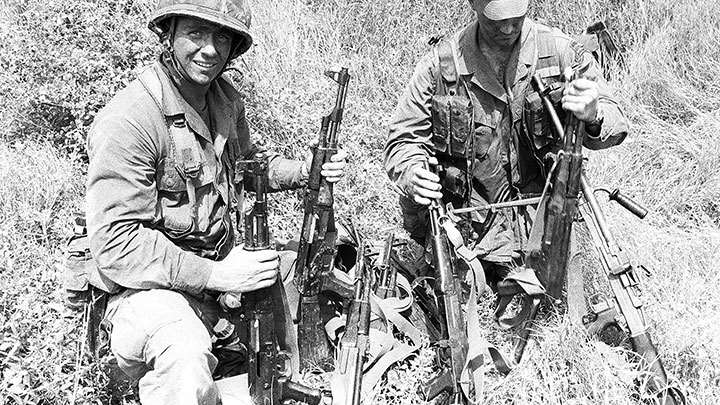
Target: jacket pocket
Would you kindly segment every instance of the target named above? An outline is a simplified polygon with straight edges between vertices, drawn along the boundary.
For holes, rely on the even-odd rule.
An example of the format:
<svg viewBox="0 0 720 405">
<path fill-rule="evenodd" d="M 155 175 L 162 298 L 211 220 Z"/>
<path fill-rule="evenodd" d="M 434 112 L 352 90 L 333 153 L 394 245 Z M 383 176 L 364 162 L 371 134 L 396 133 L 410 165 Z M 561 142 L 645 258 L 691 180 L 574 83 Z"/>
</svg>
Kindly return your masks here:
<svg viewBox="0 0 720 405">
<path fill-rule="evenodd" d="M 157 184 L 161 216 L 160 225 L 165 233 L 172 238 L 181 238 L 198 229 L 198 221 L 194 219 L 192 204 L 196 204 L 196 210 L 200 210 L 201 205 L 207 204 L 207 196 L 213 186 L 214 174 L 214 168 L 203 165 L 195 177 L 190 178 L 191 185 L 195 192 L 195 202 L 190 201 L 190 195 L 188 191 L 187 177 L 181 174 L 172 158 L 165 158 L 159 166 Z"/>
<path fill-rule="evenodd" d="M 463 96 L 437 95 L 432 97 L 432 118 L 433 132 L 431 138 L 435 151 L 446 156 L 467 158 L 469 136 L 473 132 L 472 105 L 469 99 Z"/>
</svg>

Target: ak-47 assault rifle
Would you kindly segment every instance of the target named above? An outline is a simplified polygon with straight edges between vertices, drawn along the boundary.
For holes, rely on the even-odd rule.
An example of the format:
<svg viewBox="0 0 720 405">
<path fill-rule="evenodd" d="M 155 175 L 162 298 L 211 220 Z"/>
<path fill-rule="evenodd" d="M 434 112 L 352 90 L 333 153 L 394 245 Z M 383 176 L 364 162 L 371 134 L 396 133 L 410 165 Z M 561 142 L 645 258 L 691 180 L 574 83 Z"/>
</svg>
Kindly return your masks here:
<svg viewBox="0 0 720 405">
<path fill-rule="evenodd" d="M 363 371 L 363 367 L 367 358 L 367 352 L 369 344 L 370 318 L 371 311 L 370 304 L 370 297 L 373 278 L 369 262 L 369 247 L 366 242 L 358 237 L 359 243 L 357 254 L 354 291 L 354 297 L 349 307 L 346 323 L 346 328 L 339 345 L 337 356 L 335 372 L 339 378 L 343 397 L 339 399 L 337 403 L 345 405 L 360 405 Z"/>
<path fill-rule="evenodd" d="M 441 201 L 436 199 L 431 202 L 429 209 L 431 241 L 432 245 L 432 260 L 435 274 L 434 291 L 436 298 L 437 313 L 441 315 L 439 325 L 441 339 L 437 345 L 438 359 L 440 363 L 440 373 L 430 381 L 425 390 L 424 395 L 426 400 L 430 400 L 445 392 L 449 395 L 448 405 L 463 405 L 468 403 L 468 399 L 465 394 L 460 383 L 461 376 L 464 368 L 468 351 L 468 342 L 465 319 L 461 305 L 462 284 L 453 259 L 453 255 L 447 235 L 442 226 L 442 221 L 449 220 Z"/>
<path fill-rule="evenodd" d="M 322 119 L 318 145 L 314 148 L 312 163 L 304 199 L 304 216 L 301 231 L 294 277 L 294 281 L 300 294 L 300 300 L 298 310 L 298 331 L 300 363 L 303 368 L 318 366 L 328 369 L 332 364 L 332 351 L 324 331 L 324 321 L 321 312 L 321 303 L 326 298 L 320 293 L 331 292 L 347 300 L 353 299 L 353 288 L 351 284 L 337 278 L 333 272 L 335 263 L 337 234 L 333 208 L 333 186 L 321 174 L 322 166 L 337 152 L 338 138 L 338 130 L 342 119 L 348 84 L 350 76 L 346 67 L 337 72 L 328 71 L 324 74 L 337 82 L 338 86 L 335 105 L 331 113 Z"/>
<path fill-rule="evenodd" d="M 609 232 L 604 216 L 582 169 L 582 144 L 584 131 L 582 123 L 572 114 L 568 114 L 567 123 L 564 129 L 540 78 L 536 75 L 532 80 L 533 85 L 541 97 L 550 116 L 550 120 L 557 133 L 564 142 L 563 149 L 559 152 L 541 201 L 530 238 L 526 265 L 536 271 L 551 298 L 560 299 L 566 276 L 571 227 L 578 207 L 578 198 L 581 191 L 586 203 L 580 211 L 587 224 L 600 257 L 602 266 L 608 278 L 615 302 L 615 308 L 597 296 L 593 297 L 593 311 L 582 319 L 590 333 L 601 335 L 624 330 L 618 321 L 621 318 L 630 335 L 633 350 L 639 354 L 644 364 L 653 373 L 648 382 L 649 390 L 658 396 L 662 405 L 676 405 L 686 403 L 680 390 L 669 387 L 666 372 L 647 330 L 640 300 L 637 279 L 627 257 Z M 616 190 L 609 194 L 611 199 L 641 218 L 645 216 L 646 210 Z M 522 354 L 530 332 L 527 323 L 521 331 L 515 354 L 518 362 Z M 538 311 L 535 304 L 528 321 L 532 321 Z"/>
<path fill-rule="evenodd" d="M 274 284 L 269 287 L 242 294 L 241 297 L 225 295 L 221 297 L 221 302 L 233 312 L 239 312 L 240 327 L 235 329 L 240 333 L 247 333 L 239 338 L 247 353 L 249 392 L 256 404 L 280 405 L 291 399 L 313 405 L 331 403 L 331 394 L 290 381 L 293 373 L 292 360 L 294 334 L 289 312 L 285 310 L 287 300 L 281 278 L 279 273 Z M 255 201 L 252 209 L 244 218 L 244 249 L 253 251 L 273 248 L 267 220 L 267 202 L 266 198 L 268 162 L 265 154 L 259 154 L 252 160 L 238 161 L 236 168 L 236 182 L 243 181 L 245 176 L 250 176 L 255 194 Z M 239 310 L 232 310 L 239 302 Z"/>
</svg>

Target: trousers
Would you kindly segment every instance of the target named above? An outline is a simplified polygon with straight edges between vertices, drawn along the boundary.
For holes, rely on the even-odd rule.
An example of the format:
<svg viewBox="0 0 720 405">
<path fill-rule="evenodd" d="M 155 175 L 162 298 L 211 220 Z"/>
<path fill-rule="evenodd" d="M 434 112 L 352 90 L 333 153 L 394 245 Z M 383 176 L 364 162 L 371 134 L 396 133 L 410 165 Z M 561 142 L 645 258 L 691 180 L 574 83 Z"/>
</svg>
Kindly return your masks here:
<svg viewBox="0 0 720 405">
<path fill-rule="evenodd" d="M 206 321 L 221 311 L 217 302 L 190 295 L 181 291 L 162 289 L 138 290 L 129 289 L 110 297 L 104 318 L 112 325 L 110 341 L 110 348 L 121 370 L 131 378 L 138 381 L 140 399 L 143 405 L 161 405 L 166 404 L 189 405 L 193 404 L 214 405 L 222 403 L 212 375 L 218 361 L 212 353 L 211 325 Z M 291 307 L 297 307 L 297 293 L 292 282 L 292 274 L 296 253 L 292 251 L 280 251 L 280 270 Z"/>
</svg>

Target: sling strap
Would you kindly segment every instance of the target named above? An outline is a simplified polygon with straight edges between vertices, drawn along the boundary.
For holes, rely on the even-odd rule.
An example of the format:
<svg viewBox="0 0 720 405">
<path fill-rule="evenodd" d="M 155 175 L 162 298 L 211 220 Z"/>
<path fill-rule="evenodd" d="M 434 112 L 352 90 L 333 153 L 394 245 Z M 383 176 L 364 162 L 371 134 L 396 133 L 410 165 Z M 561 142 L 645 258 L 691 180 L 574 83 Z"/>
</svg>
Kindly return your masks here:
<svg viewBox="0 0 720 405">
<path fill-rule="evenodd" d="M 174 157 L 175 169 L 185 182 L 188 196 L 193 224 L 197 223 L 197 199 L 194 181 L 199 178 L 201 169 L 205 163 L 205 157 L 195 136 L 188 126 L 183 114 L 174 116 L 166 117 L 167 121 L 170 145 L 170 153 Z M 140 82 L 151 97 L 162 113 L 164 113 L 162 100 L 163 100 L 162 84 L 156 70 L 152 67 L 148 67 L 137 76 Z"/>
</svg>

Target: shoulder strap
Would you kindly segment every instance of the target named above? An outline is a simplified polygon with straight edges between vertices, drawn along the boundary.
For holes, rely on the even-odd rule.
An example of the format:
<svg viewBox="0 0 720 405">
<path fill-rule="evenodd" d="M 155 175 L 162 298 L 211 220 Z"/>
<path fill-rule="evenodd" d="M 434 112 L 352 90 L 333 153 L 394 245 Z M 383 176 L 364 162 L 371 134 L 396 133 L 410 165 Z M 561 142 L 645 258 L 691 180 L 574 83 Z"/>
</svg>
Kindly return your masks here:
<svg viewBox="0 0 720 405">
<path fill-rule="evenodd" d="M 535 71 L 543 77 L 557 76 L 561 74 L 560 69 L 560 60 L 558 53 L 555 39 L 551 29 L 545 26 L 539 25 L 537 31 L 537 63 Z"/>
<path fill-rule="evenodd" d="M 436 74 L 436 94 L 440 95 L 444 95 L 448 94 L 448 90 L 453 90 L 457 95 L 458 83 L 458 77 L 451 42 L 445 38 L 439 42 L 434 49 L 438 62 L 438 70 Z"/>
<path fill-rule="evenodd" d="M 201 168 L 205 162 L 204 155 L 201 150 L 194 133 L 189 128 L 183 115 L 179 115 L 168 118 L 168 129 L 170 145 L 170 153 L 174 156 L 175 168 L 185 181 L 190 204 L 193 221 L 197 218 L 197 201 L 193 179 L 198 178 Z M 157 73 L 153 67 L 145 69 L 138 75 L 138 79 L 163 114 L 162 102 L 163 98 L 162 85 Z"/>
</svg>

